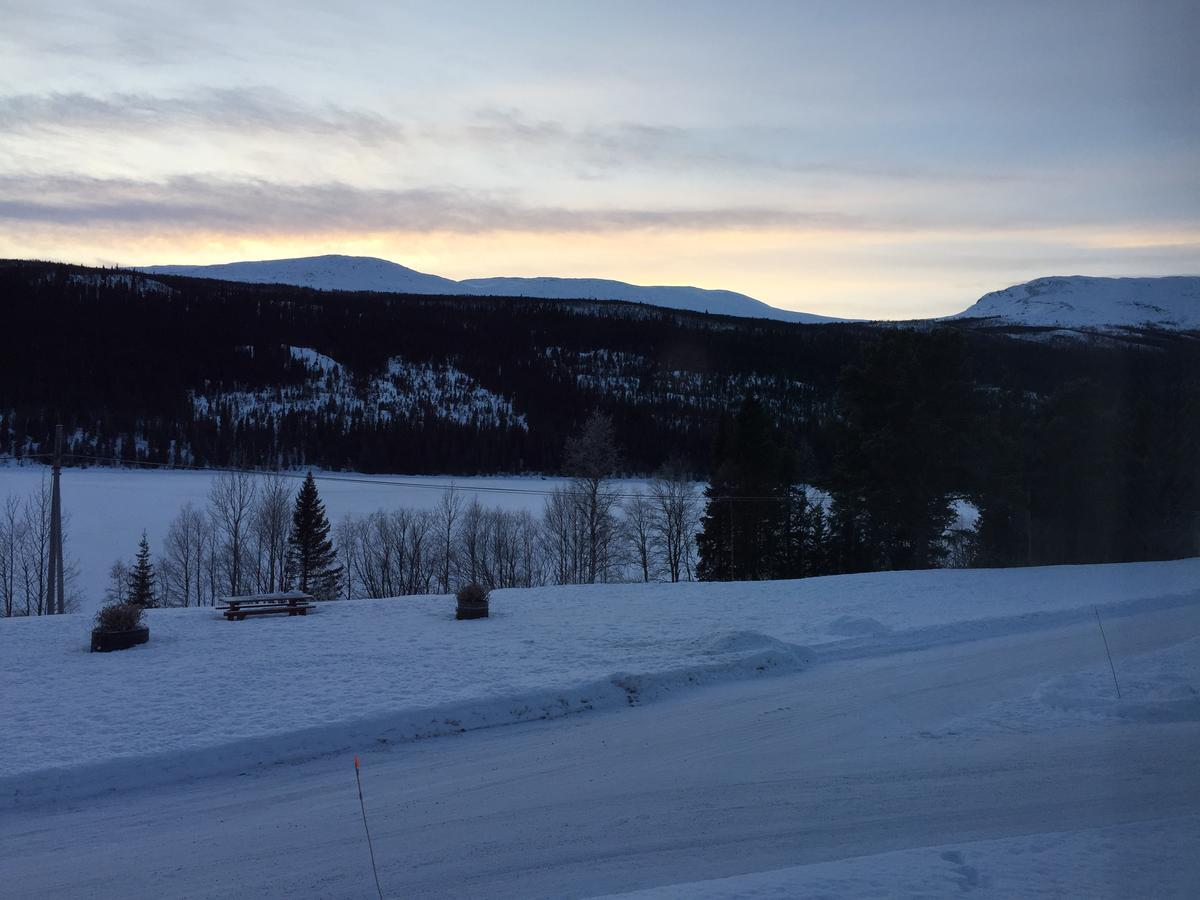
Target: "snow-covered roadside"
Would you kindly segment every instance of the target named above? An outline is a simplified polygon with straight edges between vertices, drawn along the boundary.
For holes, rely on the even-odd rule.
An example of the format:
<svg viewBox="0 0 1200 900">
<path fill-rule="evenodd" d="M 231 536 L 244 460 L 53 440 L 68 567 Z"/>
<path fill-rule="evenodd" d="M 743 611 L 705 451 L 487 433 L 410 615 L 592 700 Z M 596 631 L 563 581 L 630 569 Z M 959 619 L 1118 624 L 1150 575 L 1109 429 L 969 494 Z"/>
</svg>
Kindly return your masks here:
<svg viewBox="0 0 1200 900">
<path fill-rule="evenodd" d="M 420 597 L 325 604 L 311 617 L 227 623 L 211 610 L 152 610 L 150 644 L 122 653 L 89 654 L 86 617 L 71 616 L 0 622 L 0 806 L 49 795 L 158 783 L 320 755 L 337 750 L 641 702 L 695 684 L 800 670 L 815 660 L 866 656 L 1041 628 L 1091 617 L 1094 604 L 1109 614 L 1200 603 L 1200 559 L 1164 563 L 1009 570 L 904 572 L 763 583 L 582 586 L 496 592 L 489 621 L 455 622 L 449 597 Z"/>
<path fill-rule="evenodd" d="M 697 882 L 682 883 L 604 897 L 595 900 L 789 900 L 793 898 L 912 897 L 945 897 L 971 893 L 978 896 L 1004 898 L 1119 897 L 1191 898 L 1200 877 L 1200 859 L 1194 851 L 1200 844 L 1200 816 L 1193 815 L 1099 828 L 916 848 Z"/>
</svg>

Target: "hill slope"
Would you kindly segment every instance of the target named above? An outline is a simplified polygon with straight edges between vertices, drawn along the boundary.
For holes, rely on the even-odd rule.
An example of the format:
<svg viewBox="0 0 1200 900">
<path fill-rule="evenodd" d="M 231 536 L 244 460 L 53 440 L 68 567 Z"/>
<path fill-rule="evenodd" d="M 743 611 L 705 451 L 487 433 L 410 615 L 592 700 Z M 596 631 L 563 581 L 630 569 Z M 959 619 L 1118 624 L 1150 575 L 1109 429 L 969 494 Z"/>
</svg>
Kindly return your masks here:
<svg viewBox="0 0 1200 900">
<path fill-rule="evenodd" d="M 143 272 L 209 278 L 247 283 L 286 284 L 325 290 L 367 291 L 445 295 L 518 296 L 543 299 L 616 300 L 648 304 L 667 308 L 805 323 L 837 321 L 829 317 L 780 309 L 739 293 L 686 286 L 640 286 L 614 280 L 546 277 L 532 278 L 484 278 L 459 281 L 422 273 L 384 259 L 336 255 L 291 259 L 241 262 L 204 266 L 171 265 L 144 267 Z"/>
<path fill-rule="evenodd" d="M 1081 276 L 1041 278 L 985 295 L 968 309 L 949 319 L 990 319 L 1002 324 L 1072 329 L 1109 331 L 1131 328 L 1150 328 L 1164 330 L 1200 330 L 1200 277 L 1176 276 L 1153 278 L 1108 278 Z"/>
</svg>

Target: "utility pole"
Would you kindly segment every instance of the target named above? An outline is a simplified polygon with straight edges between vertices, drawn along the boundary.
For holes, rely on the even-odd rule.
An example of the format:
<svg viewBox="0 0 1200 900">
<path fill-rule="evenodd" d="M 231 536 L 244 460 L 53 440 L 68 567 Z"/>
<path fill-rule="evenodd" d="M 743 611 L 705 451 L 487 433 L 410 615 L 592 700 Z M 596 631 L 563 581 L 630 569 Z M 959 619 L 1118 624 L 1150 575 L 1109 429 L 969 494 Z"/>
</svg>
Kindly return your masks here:
<svg viewBox="0 0 1200 900">
<path fill-rule="evenodd" d="M 55 446 L 52 469 L 51 530 L 47 579 L 47 614 L 65 614 L 64 584 L 65 582 L 63 550 L 60 483 L 63 441 L 63 425 L 57 424 L 55 434 Z"/>
</svg>

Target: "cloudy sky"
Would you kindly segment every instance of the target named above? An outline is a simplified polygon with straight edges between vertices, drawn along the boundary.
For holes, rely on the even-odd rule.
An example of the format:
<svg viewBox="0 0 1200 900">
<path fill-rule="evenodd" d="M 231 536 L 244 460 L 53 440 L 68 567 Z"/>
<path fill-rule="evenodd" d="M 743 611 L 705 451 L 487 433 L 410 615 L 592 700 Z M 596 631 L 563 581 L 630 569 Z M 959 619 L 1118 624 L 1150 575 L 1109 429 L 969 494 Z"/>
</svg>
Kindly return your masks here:
<svg viewBox="0 0 1200 900">
<path fill-rule="evenodd" d="M 457 2 L 73 2 L 0 0 L 0 255 L 110 264 L 200 263 L 331 253 L 376 255 L 449 278 L 552 274 L 734 289 L 782 307 L 846 316 L 906 317 L 956 312 L 987 291 L 1048 274 L 1200 274 L 1200 2 L 1183 2 L 683 2 Z"/>
</svg>

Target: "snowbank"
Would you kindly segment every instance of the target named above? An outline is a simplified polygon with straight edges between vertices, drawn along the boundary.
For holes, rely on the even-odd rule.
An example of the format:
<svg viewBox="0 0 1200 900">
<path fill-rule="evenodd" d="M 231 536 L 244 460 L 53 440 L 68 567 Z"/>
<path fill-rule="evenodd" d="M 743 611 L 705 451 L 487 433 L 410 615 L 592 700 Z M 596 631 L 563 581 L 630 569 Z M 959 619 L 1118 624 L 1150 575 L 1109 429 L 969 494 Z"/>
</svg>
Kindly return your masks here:
<svg viewBox="0 0 1200 900">
<path fill-rule="evenodd" d="M 431 596 L 324 604 L 310 617 L 227 622 L 211 609 L 150 610 L 151 641 L 141 647 L 115 654 L 89 654 L 87 617 L 0 620 L 0 806 L 42 797 L 169 781 L 469 729 L 635 704 L 698 684 L 801 670 L 814 661 L 870 655 L 1039 628 L 1090 617 L 1096 604 L 1110 617 L 1128 611 L 1200 603 L 1200 559 L 1177 562 L 1013 570 L 904 572 L 761 583 L 579 586 L 495 592 L 492 619 L 456 623 L 451 598 Z"/>
<path fill-rule="evenodd" d="M 1123 660 L 1117 670 L 1120 689 L 1119 696 L 1110 669 L 1100 667 L 1047 682 L 1036 691 L 1035 699 L 1049 710 L 1059 713 L 1078 714 L 1134 721 L 1200 721 L 1200 639 L 1191 639 L 1159 651 Z"/>
</svg>

